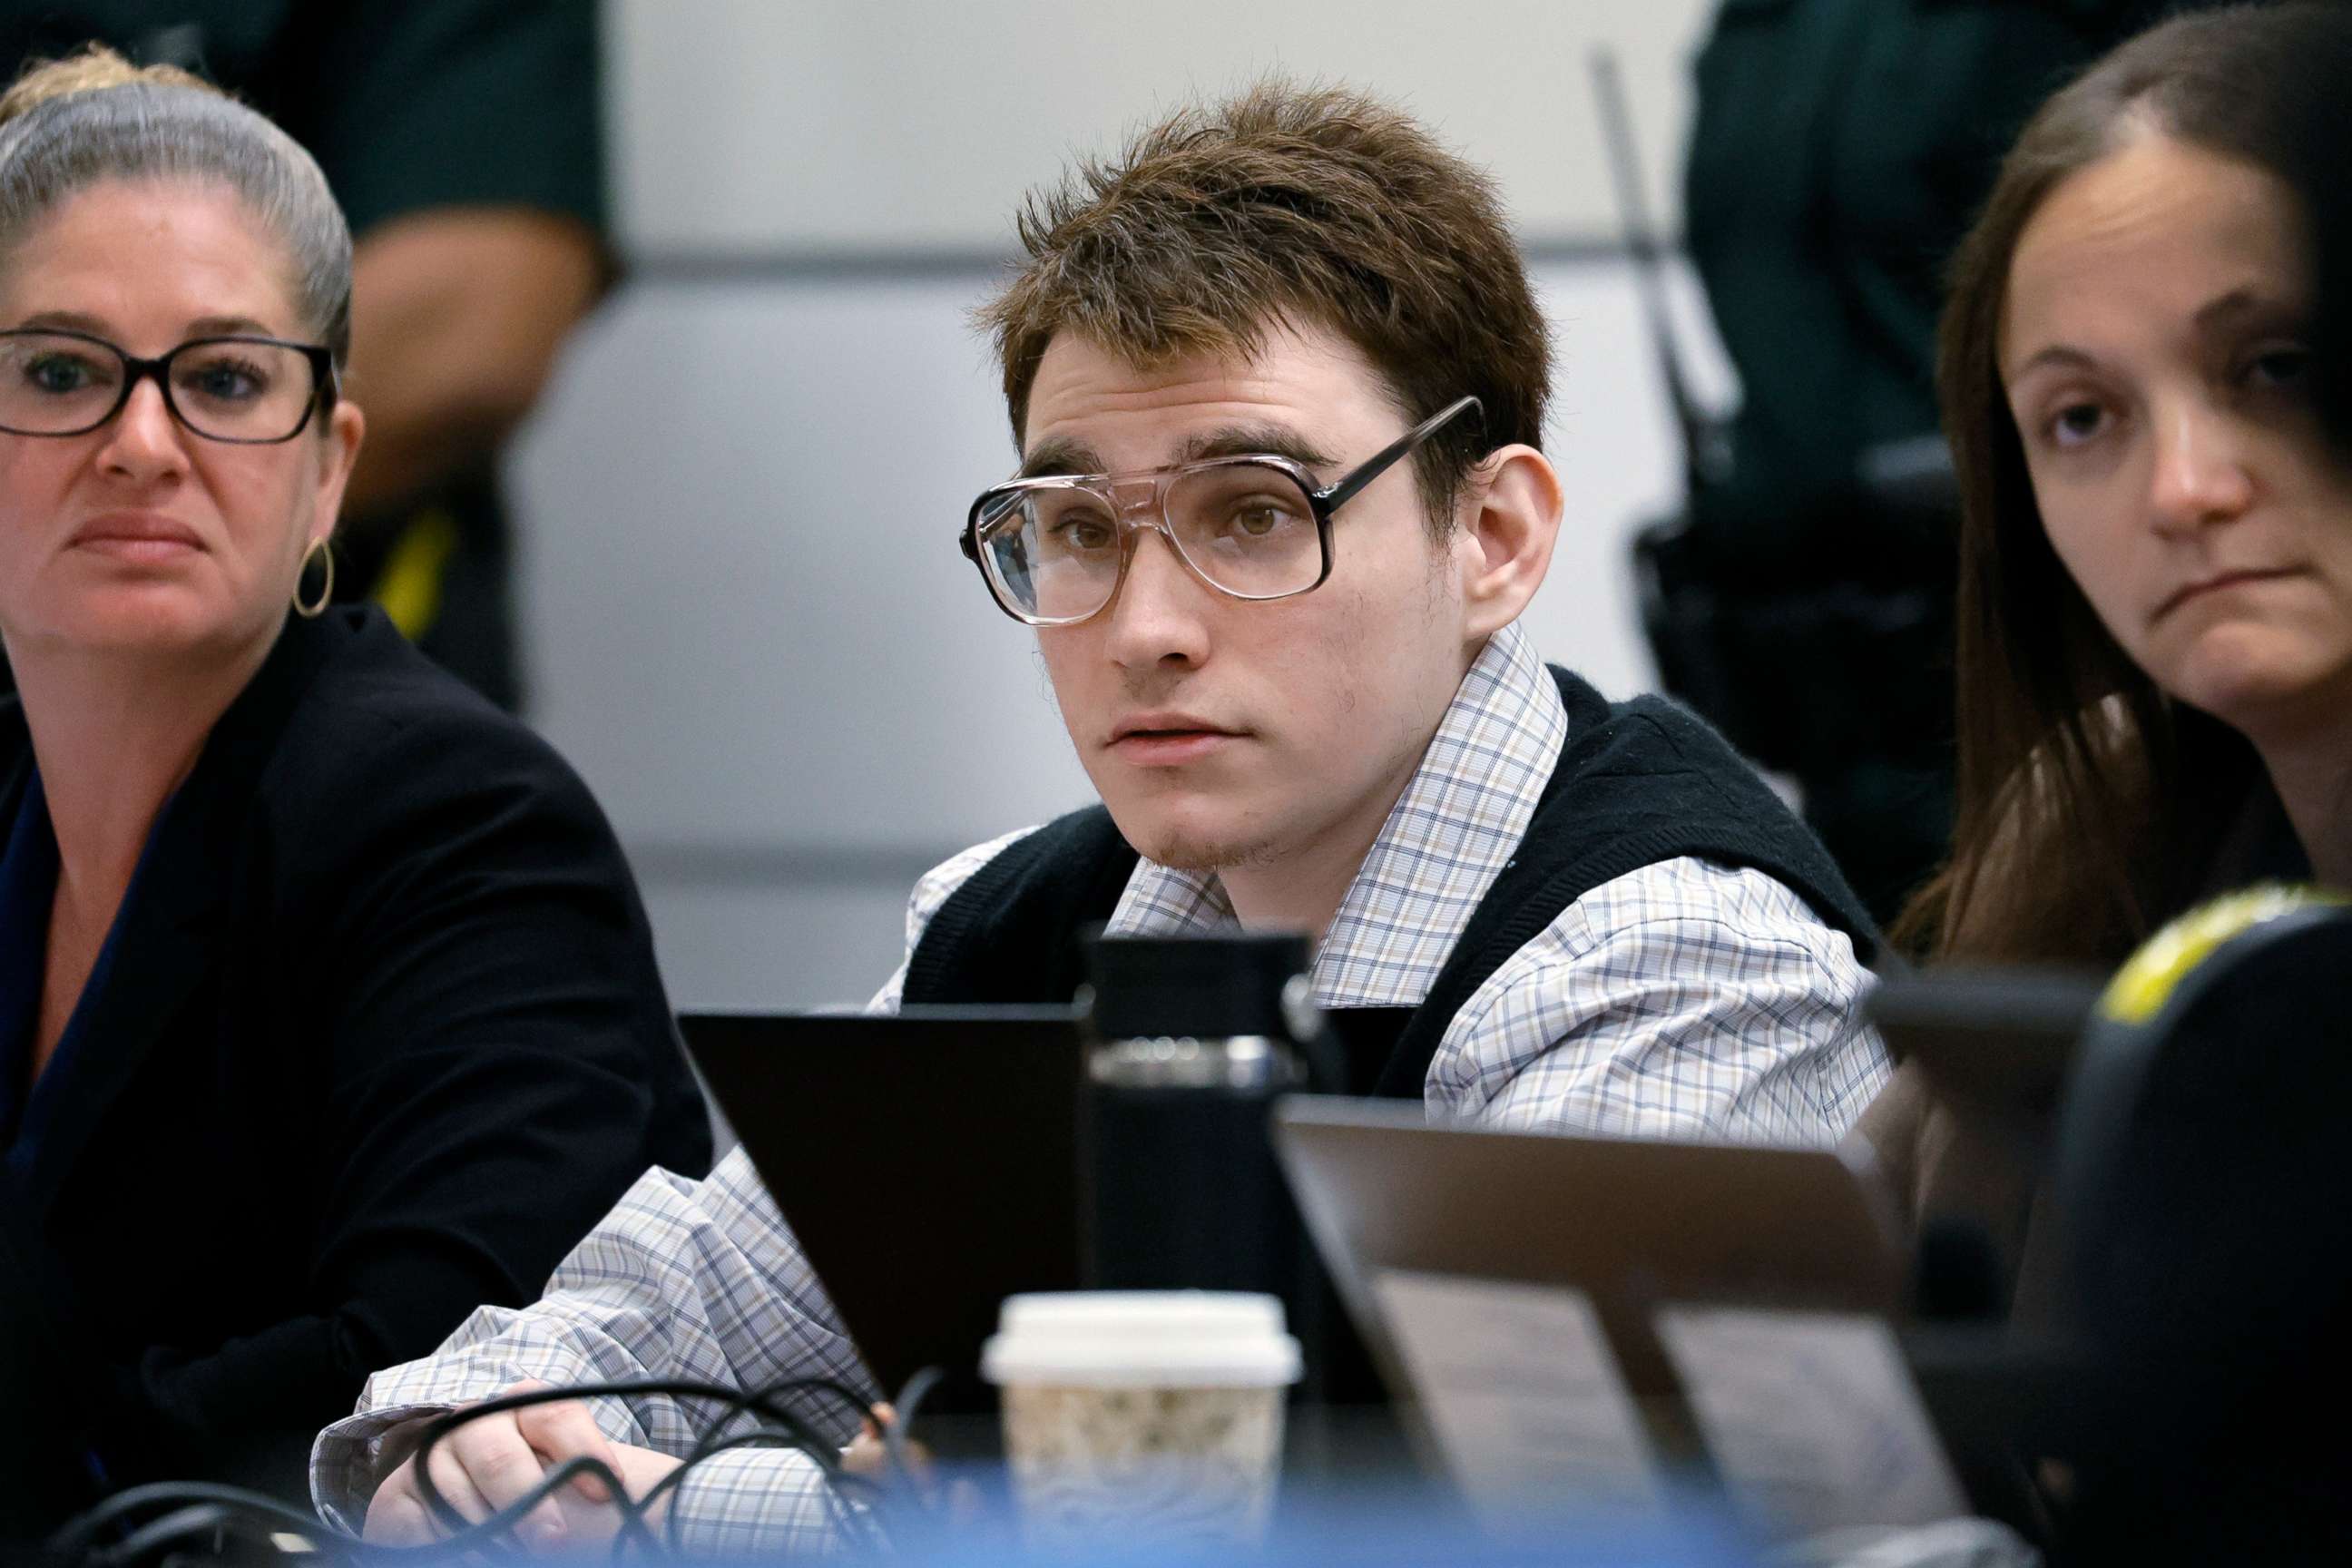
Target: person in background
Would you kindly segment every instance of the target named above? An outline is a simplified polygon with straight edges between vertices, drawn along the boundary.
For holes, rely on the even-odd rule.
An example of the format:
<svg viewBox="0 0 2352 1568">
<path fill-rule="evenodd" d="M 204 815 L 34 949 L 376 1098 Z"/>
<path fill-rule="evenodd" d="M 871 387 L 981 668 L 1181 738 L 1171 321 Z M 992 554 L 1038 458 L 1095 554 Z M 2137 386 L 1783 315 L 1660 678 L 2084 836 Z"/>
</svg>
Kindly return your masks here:
<svg viewBox="0 0 2352 1568">
<path fill-rule="evenodd" d="M 95 51 L 32 72 L 0 100 L 0 634 L 19 685 L 0 701 L 0 1194 L 37 1280 L 11 1279 L 71 1348 L 70 1401 L 21 1412 L 96 1489 L 161 1478 L 218 1478 L 296 1491 L 311 1434 L 354 1396 L 368 1368 L 428 1348 L 480 1300 L 527 1299 L 575 1236 L 652 1160 L 692 1170 L 709 1160 L 708 1122 L 677 1046 L 636 891 L 608 826 L 581 783 L 545 744 L 422 658 L 374 608 L 329 606 L 329 540 L 362 441 L 363 416 L 340 385 L 351 328 L 351 238 L 316 163 L 266 119 L 184 74 Z"/>
<path fill-rule="evenodd" d="M 1953 523 L 1949 467 L 1938 438 L 1932 360 L 1946 265 L 2019 124 L 2067 74 L 2166 9 L 2160 0 L 1724 0 L 1698 61 L 1684 191 L 1687 249 L 1744 393 L 1718 454 L 1696 455 L 1686 521 L 1641 545 L 1666 597 L 1648 616 L 1668 689 L 1687 697 L 1748 755 L 1794 776 L 1806 816 L 1878 918 L 1889 921 L 1945 856 L 1950 822 L 1949 614 Z"/>
<path fill-rule="evenodd" d="M 368 407 L 370 436 L 351 478 L 336 543 L 338 600 L 373 598 L 427 654 L 511 711 L 526 696 L 512 626 L 510 526 L 495 468 L 502 444 L 536 401 L 567 335 L 608 286 L 597 5 L 588 0 L 18 0 L 0 5 L 0 65 L 56 57 L 95 38 L 139 62 L 181 66 L 234 92 L 284 128 L 317 158 L 355 234 L 351 389 Z"/>
<path fill-rule="evenodd" d="M 2344 288 L 2321 293 L 2317 268 L 2347 275 L 2336 160 L 2350 142 L 2328 122 L 2342 82 L 2311 62 L 2352 63 L 2352 16 L 2325 4 L 2195 15 L 2163 26 L 2115 52 L 2051 100 L 2024 130 L 1958 259 L 1943 329 L 1941 395 L 1963 498 L 1958 630 L 1959 801 L 1953 858 L 1907 912 L 1901 933 L 1944 963 L 2074 964 L 2111 971 L 2167 921 L 2217 893 L 2272 877 L 2352 886 L 2352 424 L 2342 412 L 2344 359 L 2315 354 L 2315 342 L 2342 345 Z M 1862 1124 L 1926 1226 L 1961 1226 L 1990 1244 L 2006 1279 L 2023 1266 L 2041 1136 L 1942 1103 L 1907 1066 Z"/>
<path fill-rule="evenodd" d="M 1517 622 L 1549 568 L 1563 494 L 1541 442 L 1550 343 L 1491 184 L 1398 110 L 1362 95 L 1270 82 L 1229 101 L 1185 109 L 1034 199 L 1020 224 L 1028 262 L 990 306 L 1019 472 L 978 495 L 961 537 L 986 594 L 1034 639 L 1099 805 L 970 849 L 922 879 L 910 903 L 908 960 L 875 1004 L 1067 1003 L 1078 984 L 1080 928 L 1155 936 L 1257 929 L 1314 935 L 1313 995 L 1325 1009 L 1391 1009 L 1401 1020 L 1358 1062 L 1355 1086 L 1496 1126 L 1820 1144 L 1840 1135 L 1885 1079 L 1884 1052 L 1857 1013 L 1874 930 L 1818 844 L 1746 765 L 1691 716 L 1654 698 L 1612 705 L 1569 671 L 1544 666 Z M 530 1377 L 561 1384 L 626 1372 L 755 1388 L 816 1373 L 860 1384 L 858 1358 L 776 1207 L 740 1149 L 700 1184 L 654 1171 L 582 1244 L 530 1309 L 479 1312 L 436 1353 L 372 1379 L 361 1413 L 321 1434 L 313 1466 L 319 1500 L 385 1542 L 435 1537 L 410 1456 L 420 1417 Z M 468 1423 L 433 1456 L 435 1480 L 468 1519 L 516 1501 L 562 1459 L 593 1454 L 636 1487 L 674 1470 L 695 1439 L 691 1412 L 655 1397 L 551 1403 Z M 664 1495 L 684 1541 L 706 1550 L 825 1543 L 825 1489 L 803 1455 L 745 1450 L 718 1456 Z M 615 1524 L 566 1492 L 533 1521 L 557 1542 Z M 805 1412 L 837 1441 L 850 1435 L 839 1411 Z"/>
<path fill-rule="evenodd" d="M 1958 625 L 1959 805 L 1953 860 L 1906 916 L 1906 933 L 1946 963 L 2116 966 L 2174 918 L 2245 883 L 2280 879 L 2352 889 L 2352 265 L 2342 172 L 2352 158 L 2352 7 L 2316 0 L 2186 15 L 2125 44 L 2051 100 L 2024 130 L 1958 259 L 1943 331 L 1940 389 L 1963 499 Z M 2113 1563 L 2342 1562 L 2352 1544 L 2341 1497 L 2352 1447 L 2333 1415 L 2352 1394 L 2345 1315 L 2352 1296 L 2352 1194 L 2340 1149 L 2347 1060 L 2327 975 L 2239 959 L 2244 980 L 2117 1034 L 2111 1016 L 2082 1042 L 2058 1131 L 1937 1089 L 1909 1063 L 1863 1123 L 1948 1260 L 1969 1243 L 2013 1278 L 2018 1338 L 2069 1357 L 2030 1381 L 2053 1395 L 2017 1444 L 2043 1484 L 2054 1559 Z M 2138 969 L 2194 978 L 2194 937 Z"/>
</svg>

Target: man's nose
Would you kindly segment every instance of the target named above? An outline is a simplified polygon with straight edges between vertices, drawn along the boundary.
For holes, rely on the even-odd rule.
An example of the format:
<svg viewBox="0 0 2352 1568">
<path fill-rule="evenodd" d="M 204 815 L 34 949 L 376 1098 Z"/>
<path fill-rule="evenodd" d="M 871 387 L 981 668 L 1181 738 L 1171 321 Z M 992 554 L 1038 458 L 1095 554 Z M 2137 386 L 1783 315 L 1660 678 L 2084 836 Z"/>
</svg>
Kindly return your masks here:
<svg viewBox="0 0 2352 1568">
<path fill-rule="evenodd" d="M 1166 535 L 1156 526 L 1141 528 L 1130 536 L 1130 555 L 1123 581 L 1109 612 L 1108 652 L 1114 662 L 1129 668 L 1150 668 L 1171 660 L 1196 664 L 1206 657 L 1208 645 L 1205 618 L 1209 592 L 1187 569 Z"/>
</svg>

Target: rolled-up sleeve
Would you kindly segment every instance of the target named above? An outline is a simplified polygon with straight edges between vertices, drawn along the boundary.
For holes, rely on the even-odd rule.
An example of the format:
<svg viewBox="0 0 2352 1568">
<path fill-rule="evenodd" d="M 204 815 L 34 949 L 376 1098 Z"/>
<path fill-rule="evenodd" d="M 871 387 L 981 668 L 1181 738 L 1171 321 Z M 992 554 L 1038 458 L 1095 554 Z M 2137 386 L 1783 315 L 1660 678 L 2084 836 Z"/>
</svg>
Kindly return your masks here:
<svg viewBox="0 0 2352 1568">
<path fill-rule="evenodd" d="M 321 1432 L 311 1453 L 313 1499 L 331 1521 L 358 1529 L 375 1489 L 410 1453 L 422 1419 L 530 1378 L 559 1385 L 656 1377 L 754 1390 L 793 1379 L 831 1378 L 872 1399 L 873 1383 L 787 1226 L 739 1147 L 703 1183 L 649 1170 L 557 1268 L 541 1300 L 523 1309 L 479 1308 L 433 1355 L 382 1371 L 368 1381 L 355 1414 Z M 745 1450 L 698 1467 L 674 1502 L 679 1538 L 719 1551 L 811 1549 L 825 1543 L 835 1506 L 817 1467 L 804 1457 L 777 1450 Z M 715 1412 L 666 1395 L 589 1400 L 598 1425 L 615 1440 L 683 1457 L 714 1421 Z M 790 1406 L 832 1442 L 846 1443 L 857 1431 L 858 1415 L 838 1400 L 797 1394 Z"/>
</svg>

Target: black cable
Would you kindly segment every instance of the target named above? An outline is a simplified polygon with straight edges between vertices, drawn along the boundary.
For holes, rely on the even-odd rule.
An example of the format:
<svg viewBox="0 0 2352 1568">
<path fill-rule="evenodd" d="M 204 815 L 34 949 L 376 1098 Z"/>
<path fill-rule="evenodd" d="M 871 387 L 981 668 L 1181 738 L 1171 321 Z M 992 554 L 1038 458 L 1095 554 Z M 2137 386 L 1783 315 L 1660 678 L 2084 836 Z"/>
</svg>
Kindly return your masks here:
<svg viewBox="0 0 2352 1568">
<path fill-rule="evenodd" d="M 912 1480 L 917 1474 L 909 1456 L 907 1434 L 917 1416 L 923 1401 L 944 1378 L 944 1370 L 934 1365 L 919 1369 L 904 1385 L 895 1404 L 896 1420 L 882 1427 L 882 1439 L 895 1472 Z"/>
<path fill-rule="evenodd" d="M 833 1395 L 863 1421 L 872 1413 L 862 1394 L 834 1380 L 820 1377 L 785 1380 L 753 1392 L 751 1398 L 771 1406 L 783 1431 L 764 1428 L 731 1436 L 726 1431 L 749 1407 L 738 1405 L 704 1433 L 678 1468 L 658 1480 L 637 1503 L 639 1510 L 649 1512 L 658 1497 L 680 1486 L 694 1468 L 718 1453 L 751 1447 L 774 1447 L 793 1449 L 813 1458 L 826 1475 L 825 1500 L 830 1520 L 845 1535 L 864 1533 L 872 1541 L 877 1535 L 872 1521 L 843 1507 L 837 1492 L 846 1483 L 870 1488 L 870 1482 L 842 1468 L 831 1441 L 779 1402 L 793 1394 L 822 1394 Z M 679 1517 L 674 1509 L 665 1519 L 664 1543 L 673 1552 L 678 1549 Z"/>
<path fill-rule="evenodd" d="M 826 1472 L 827 1487 L 822 1495 L 833 1523 L 845 1535 L 863 1535 L 870 1545 L 887 1548 L 887 1539 L 877 1518 L 889 1494 L 868 1478 L 850 1472 L 841 1464 L 838 1451 L 827 1444 L 817 1460 Z M 759 1391 L 762 1397 L 772 1401 L 796 1394 L 826 1394 L 836 1400 L 862 1424 L 880 1425 L 873 1407 L 859 1391 L 829 1377 L 782 1380 Z M 868 1511 L 861 1514 L 845 1507 L 842 1494 L 845 1489 L 868 1493 Z M 914 1389 L 924 1374 L 920 1370 L 907 1386 Z M 813 1435 L 812 1441 L 823 1441 Z"/>
<path fill-rule="evenodd" d="M 873 1415 L 864 1395 L 828 1377 L 791 1377 L 755 1392 L 755 1398 L 772 1405 L 784 1432 L 764 1427 L 731 1436 L 726 1431 L 747 1408 L 731 1410 L 698 1440 L 684 1463 L 652 1486 L 637 1502 L 643 1510 L 652 1510 L 655 1499 L 684 1483 L 688 1473 L 709 1458 L 737 1448 L 789 1448 L 809 1456 L 825 1473 L 825 1513 L 845 1536 L 867 1531 L 868 1521 L 844 1507 L 835 1494 L 842 1484 L 864 1479 L 842 1469 L 829 1439 L 780 1403 L 793 1394 L 832 1394 L 863 1421 Z M 663 1521 L 663 1542 L 677 1552 L 678 1510 L 672 1510 Z"/>
<path fill-rule="evenodd" d="M 617 1560 L 632 1539 L 648 1549 L 659 1546 L 644 1522 L 648 1502 L 631 1498 L 626 1486 L 597 1461 L 574 1461 L 581 1468 L 551 1474 L 506 1509 L 478 1524 L 470 1523 L 441 1493 L 430 1472 L 429 1459 L 439 1442 L 475 1420 L 530 1406 L 588 1397 L 659 1396 L 698 1400 L 724 1407 L 714 1429 L 720 1432 L 742 1415 L 752 1414 L 784 1429 L 783 1444 L 811 1458 L 831 1484 L 841 1473 L 839 1456 L 832 1444 L 778 1400 L 798 1392 L 837 1394 L 861 1413 L 866 1405 L 858 1395 L 828 1378 L 792 1380 L 751 1392 L 689 1380 L 644 1379 L 565 1388 L 551 1387 L 503 1395 L 446 1414 L 429 1424 L 413 1458 L 418 1490 L 428 1512 L 450 1535 L 439 1543 L 445 1550 L 498 1542 L 513 1525 L 579 1473 L 593 1473 L 606 1481 L 623 1521 L 614 1554 Z M 665 1479 L 673 1482 L 690 1467 L 683 1463 Z M 834 1510 L 836 1523 L 847 1522 L 837 1505 Z"/>
<path fill-rule="evenodd" d="M 426 1469 L 426 1449 L 421 1447 L 415 1457 L 417 1489 L 428 1513 L 446 1532 L 442 1545 L 477 1548 L 494 1542 L 521 1552 L 521 1544 L 506 1540 L 512 1529 L 541 1503 L 583 1477 L 593 1477 L 604 1485 L 622 1514 L 621 1533 L 626 1535 L 638 1528 L 625 1486 L 619 1475 L 600 1460 L 583 1457 L 571 1459 L 543 1476 L 540 1483 L 518 1500 L 478 1521 L 469 1521 L 443 1495 Z"/>
<path fill-rule="evenodd" d="M 698 1455 L 662 1478 L 637 1502 L 647 1512 L 662 1494 L 676 1489 L 685 1480 L 694 1466 L 718 1455 L 740 1449 L 761 1447 L 798 1448 L 798 1445 L 783 1434 L 762 1430 L 736 1435 L 714 1444 L 707 1438 L 698 1446 Z M 882 1490 L 871 1479 L 844 1470 L 828 1477 L 825 1497 L 833 1521 L 845 1535 L 864 1534 L 872 1544 L 887 1545 L 887 1539 L 869 1520 L 843 1509 L 836 1494 L 846 1489 L 869 1493 L 869 1503 L 879 1504 Z M 663 1548 L 674 1554 L 683 1550 L 677 1536 L 682 1528 L 681 1516 L 675 1509 L 665 1518 Z"/>
<path fill-rule="evenodd" d="M 827 1394 L 838 1399 L 851 1414 L 862 1419 L 870 1416 L 869 1407 L 862 1394 L 845 1385 L 826 1378 L 789 1379 L 760 1388 L 749 1397 L 774 1405 L 779 1423 L 796 1437 L 803 1448 L 831 1448 L 830 1440 L 780 1402 L 798 1394 Z M 709 1446 L 724 1437 L 725 1426 L 747 1411 L 740 1409 L 729 1415 L 701 1438 L 688 1457 L 689 1463 L 706 1457 Z"/>
<path fill-rule="evenodd" d="M 141 1563 L 153 1552 L 191 1537 L 217 1538 L 241 1517 L 228 1505 L 217 1501 L 197 1503 L 179 1509 L 137 1529 L 117 1545 L 99 1552 L 96 1562 L 127 1565 Z"/>
<path fill-rule="evenodd" d="M 154 1510 L 210 1503 L 240 1511 L 246 1518 L 268 1521 L 273 1529 L 320 1538 L 335 1536 L 318 1518 L 268 1496 L 242 1489 L 207 1482 L 166 1482 L 137 1486 L 115 1494 L 62 1527 L 50 1538 L 49 1550 L 55 1560 L 66 1563 L 94 1557 L 97 1548 L 98 1537 L 111 1526 Z"/>
<path fill-rule="evenodd" d="M 862 1419 L 874 1415 L 861 1394 L 831 1378 L 791 1379 L 749 1392 L 688 1380 L 641 1379 L 533 1390 L 495 1397 L 432 1417 L 412 1458 L 419 1497 L 446 1538 L 419 1548 L 374 1545 L 267 1495 L 208 1482 L 155 1483 L 124 1489 L 66 1525 L 48 1542 L 48 1559 L 65 1568 L 134 1568 L 158 1552 L 199 1535 L 213 1541 L 241 1536 L 267 1543 L 278 1532 L 294 1533 L 320 1548 L 322 1561 L 378 1564 L 419 1552 L 470 1552 L 496 1559 L 523 1550 L 509 1538 L 513 1527 L 541 1503 L 583 1476 L 594 1476 L 607 1488 L 621 1521 L 610 1554 L 617 1563 L 635 1547 L 656 1557 L 676 1553 L 680 1520 L 673 1508 L 657 1537 L 646 1516 L 710 1457 L 741 1448 L 773 1446 L 802 1453 L 817 1467 L 825 1483 L 821 1494 L 835 1528 L 869 1546 L 887 1548 L 889 1539 L 880 1518 L 895 1493 L 843 1468 L 839 1447 L 783 1401 L 814 1394 L 835 1400 Z M 721 1411 L 680 1463 L 636 1499 L 610 1467 L 594 1458 L 575 1458 L 556 1468 L 522 1497 L 478 1523 L 467 1521 L 433 1480 L 429 1462 L 436 1446 L 472 1421 L 538 1405 L 607 1396 L 659 1396 L 718 1405 Z M 894 1471 L 911 1477 L 905 1432 L 939 1375 L 928 1368 L 907 1384 L 883 1439 Z M 750 1431 L 728 1431 L 746 1415 L 761 1424 Z M 851 1508 L 846 1494 L 863 1494 L 864 1510 Z"/>
</svg>

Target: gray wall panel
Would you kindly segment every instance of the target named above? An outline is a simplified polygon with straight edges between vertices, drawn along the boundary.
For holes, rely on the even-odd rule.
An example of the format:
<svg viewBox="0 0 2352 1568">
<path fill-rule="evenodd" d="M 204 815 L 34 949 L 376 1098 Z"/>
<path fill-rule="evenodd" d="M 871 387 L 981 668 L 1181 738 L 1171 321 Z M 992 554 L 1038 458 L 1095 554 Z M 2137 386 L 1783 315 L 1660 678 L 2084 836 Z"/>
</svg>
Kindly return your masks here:
<svg viewBox="0 0 2352 1568">
<path fill-rule="evenodd" d="M 1614 206 L 1585 77 L 1589 49 L 1604 42 L 1617 50 L 1643 137 L 1652 201 L 1666 213 L 1686 110 L 1689 56 L 1714 8 L 1713 0 L 1195 0 L 1181 5 L 1103 4 L 1101 0 L 607 0 L 619 217 L 633 247 L 824 253 L 902 247 L 1005 248 L 1015 200 L 1076 152 L 1107 152 L 1124 130 L 1199 93 L 1224 91 L 1268 69 L 1364 86 L 1402 103 L 1496 175 L 1524 232 L 1545 239 L 1614 232 Z"/>
</svg>

